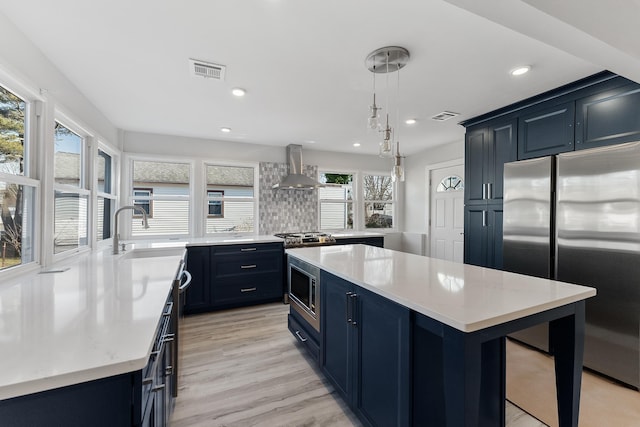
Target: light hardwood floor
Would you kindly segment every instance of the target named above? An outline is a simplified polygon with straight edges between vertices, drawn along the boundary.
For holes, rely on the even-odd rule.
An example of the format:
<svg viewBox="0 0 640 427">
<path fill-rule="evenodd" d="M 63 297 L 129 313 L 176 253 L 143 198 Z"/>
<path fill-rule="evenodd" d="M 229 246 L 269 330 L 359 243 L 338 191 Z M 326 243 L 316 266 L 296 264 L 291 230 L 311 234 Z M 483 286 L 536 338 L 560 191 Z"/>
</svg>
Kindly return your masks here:
<svg viewBox="0 0 640 427">
<path fill-rule="evenodd" d="M 226 427 L 271 426 L 360 426 L 359 422 L 315 366 L 287 329 L 288 305 L 275 303 L 245 308 L 184 317 L 181 324 L 181 367 L 179 393 L 171 420 L 171 427 L 222 426 Z M 544 425 L 515 406 L 507 403 L 507 427 L 543 427 Z"/>
</svg>

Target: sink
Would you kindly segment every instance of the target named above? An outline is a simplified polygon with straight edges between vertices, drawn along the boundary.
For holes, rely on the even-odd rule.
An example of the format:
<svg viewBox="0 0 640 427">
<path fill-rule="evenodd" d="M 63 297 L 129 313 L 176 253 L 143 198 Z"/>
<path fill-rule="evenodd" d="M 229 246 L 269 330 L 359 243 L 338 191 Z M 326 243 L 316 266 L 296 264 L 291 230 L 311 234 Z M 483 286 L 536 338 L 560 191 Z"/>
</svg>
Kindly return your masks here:
<svg viewBox="0 0 640 427">
<path fill-rule="evenodd" d="M 185 249 L 184 247 L 170 247 L 166 248 L 143 248 L 135 249 L 128 251 L 121 255 L 121 259 L 129 259 L 148 258 L 170 256 L 178 256 L 182 257 L 184 255 Z"/>
</svg>

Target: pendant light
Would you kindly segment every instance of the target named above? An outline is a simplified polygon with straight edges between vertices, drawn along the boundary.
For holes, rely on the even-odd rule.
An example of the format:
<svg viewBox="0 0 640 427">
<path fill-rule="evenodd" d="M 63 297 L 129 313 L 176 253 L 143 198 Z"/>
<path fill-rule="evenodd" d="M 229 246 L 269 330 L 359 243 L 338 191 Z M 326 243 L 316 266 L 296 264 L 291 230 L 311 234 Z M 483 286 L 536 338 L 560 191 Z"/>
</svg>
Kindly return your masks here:
<svg viewBox="0 0 640 427">
<path fill-rule="evenodd" d="M 379 146 L 379 155 L 382 157 L 394 158 L 394 171 L 397 163 L 401 169 L 401 157 L 399 154 L 399 141 L 394 142 L 394 129 L 396 129 L 395 136 L 398 136 L 397 128 L 399 125 L 399 114 L 397 111 L 395 127 L 390 125 L 389 120 L 389 73 L 398 71 L 406 65 L 409 59 L 409 53 L 405 48 L 394 46 L 389 46 L 378 49 L 370 53 L 366 58 L 365 63 L 369 71 L 374 72 L 374 106 L 370 107 L 373 116 L 373 107 L 380 108 L 375 105 L 375 73 L 383 73 L 387 74 L 386 83 L 387 111 L 386 116 L 386 124 L 384 129 L 378 129 L 382 134 L 382 140 Z M 399 110 L 399 75 L 398 78 L 398 95 L 396 109 Z M 394 144 L 396 153 L 394 154 Z"/>
<path fill-rule="evenodd" d="M 399 120 L 400 100 L 400 69 L 398 69 L 397 74 L 397 91 L 396 114 L 396 129 L 395 136 L 396 138 L 395 147 L 394 164 L 391 173 L 391 177 L 393 182 L 399 181 L 402 182 L 405 180 L 404 173 L 404 169 L 402 165 L 402 158 L 399 151 L 400 137 L 400 124 Z"/>
<path fill-rule="evenodd" d="M 373 104 L 369 107 L 368 128 L 372 130 L 379 131 L 381 128 L 381 124 L 379 118 L 379 111 L 381 108 L 376 105 L 376 96 L 375 75 L 375 71 L 373 73 Z M 373 68 L 375 69 L 375 64 Z"/>
</svg>

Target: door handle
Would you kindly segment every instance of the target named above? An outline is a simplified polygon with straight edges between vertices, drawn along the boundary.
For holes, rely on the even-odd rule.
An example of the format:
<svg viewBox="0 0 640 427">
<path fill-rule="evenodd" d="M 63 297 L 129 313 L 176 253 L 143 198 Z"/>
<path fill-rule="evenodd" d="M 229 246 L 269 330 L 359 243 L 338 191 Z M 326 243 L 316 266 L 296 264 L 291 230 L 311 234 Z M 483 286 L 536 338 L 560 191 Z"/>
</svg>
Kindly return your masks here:
<svg viewBox="0 0 640 427">
<path fill-rule="evenodd" d="M 350 296 L 350 298 L 352 305 L 352 323 L 351 321 L 352 326 L 356 327 L 357 325 L 357 314 L 358 316 L 357 309 L 357 294 L 353 292 Z"/>
<path fill-rule="evenodd" d="M 482 226 L 485 227 L 488 225 L 487 222 L 487 211 L 482 210 Z"/>
<path fill-rule="evenodd" d="M 486 200 L 487 196 L 487 184 L 483 183 L 482 186 L 482 199 L 485 200 Z"/>
<path fill-rule="evenodd" d="M 493 199 L 493 183 L 487 183 L 487 199 Z"/>
<path fill-rule="evenodd" d="M 352 319 L 350 313 L 351 313 L 350 306 L 350 297 L 352 294 L 352 292 L 346 292 L 345 295 L 346 300 L 345 309 L 345 314 L 347 323 L 352 323 Z"/>
</svg>

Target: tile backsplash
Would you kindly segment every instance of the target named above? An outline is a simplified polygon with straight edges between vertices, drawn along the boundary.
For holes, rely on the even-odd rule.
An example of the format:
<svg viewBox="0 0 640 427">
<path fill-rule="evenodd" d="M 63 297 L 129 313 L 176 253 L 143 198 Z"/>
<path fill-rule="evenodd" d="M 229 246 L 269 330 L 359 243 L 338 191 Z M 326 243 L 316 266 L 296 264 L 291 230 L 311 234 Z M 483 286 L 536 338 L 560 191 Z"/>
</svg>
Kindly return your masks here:
<svg viewBox="0 0 640 427">
<path fill-rule="evenodd" d="M 260 234 L 267 235 L 283 232 L 308 231 L 314 231 L 318 229 L 318 190 L 275 190 L 271 187 L 278 183 L 288 174 L 289 168 L 286 163 L 261 162 L 259 166 L 259 186 L 259 208 L 260 216 L 259 220 Z M 317 180 L 317 166 L 304 165 L 302 173 Z"/>
</svg>

